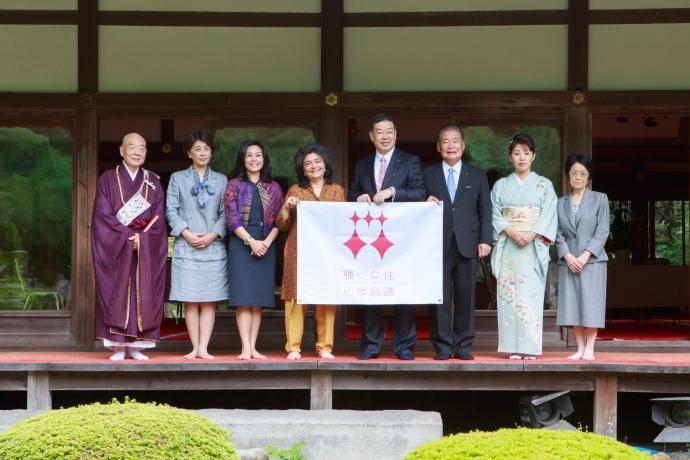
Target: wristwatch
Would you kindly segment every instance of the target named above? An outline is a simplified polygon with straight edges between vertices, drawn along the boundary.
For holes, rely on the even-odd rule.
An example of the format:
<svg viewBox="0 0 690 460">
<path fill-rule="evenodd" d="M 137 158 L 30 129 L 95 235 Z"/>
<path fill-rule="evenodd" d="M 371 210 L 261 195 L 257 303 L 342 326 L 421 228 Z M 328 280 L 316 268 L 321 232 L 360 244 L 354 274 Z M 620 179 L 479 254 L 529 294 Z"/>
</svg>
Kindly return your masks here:
<svg viewBox="0 0 690 460">
<path fill-rule="evenodd" d="M 243 241 L 246 246 L 249 246 L 251 241 L 252 241 L 253 238 L 250 236 L 243 240 Z"/>
</svg>

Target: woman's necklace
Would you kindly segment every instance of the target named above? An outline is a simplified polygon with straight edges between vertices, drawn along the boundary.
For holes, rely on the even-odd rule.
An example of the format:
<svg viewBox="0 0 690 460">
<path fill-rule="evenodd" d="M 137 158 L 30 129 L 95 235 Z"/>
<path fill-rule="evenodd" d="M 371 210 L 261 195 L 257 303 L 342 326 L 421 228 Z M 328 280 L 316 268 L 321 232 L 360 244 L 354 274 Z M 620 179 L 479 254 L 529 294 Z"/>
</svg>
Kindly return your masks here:
<svg viewBox="0 0 690 460">
<path fill-rule="evenodd" d="M 316 197 L 319 197 L 323 187 L 323 183 L 319 184 L 314 184 L 312 183 L 311 185 L 313 192 Z"/>
</svg>

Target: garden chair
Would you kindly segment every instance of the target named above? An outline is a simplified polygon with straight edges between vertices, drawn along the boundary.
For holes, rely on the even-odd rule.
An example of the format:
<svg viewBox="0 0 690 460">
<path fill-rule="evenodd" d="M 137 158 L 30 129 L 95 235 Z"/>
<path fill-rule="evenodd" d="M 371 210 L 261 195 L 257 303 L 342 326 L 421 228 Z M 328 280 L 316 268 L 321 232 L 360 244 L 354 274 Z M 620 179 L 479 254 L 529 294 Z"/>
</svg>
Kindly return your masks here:
<svg viewBox="0 0 690 460">
<path fill-rule="evenodd" d="M 64 302 L 61 295 L 55 291 L 49 291 L 45 290 L 28 288 L 24 277 L 22 268 L 28 259 L 28 254 L 24 251 L 11 251 L 15 271 L 19 285 L 19 289 L 25 300 L 24 299 L 23 310 L 31 310 L 36 299 L 43 297 L 49 297 L 55 300 L 55 310 L 61 310 L 64 306 Z M 20 261 L 24 261 L 24 263 L 20 263 Z"/>
</svg>

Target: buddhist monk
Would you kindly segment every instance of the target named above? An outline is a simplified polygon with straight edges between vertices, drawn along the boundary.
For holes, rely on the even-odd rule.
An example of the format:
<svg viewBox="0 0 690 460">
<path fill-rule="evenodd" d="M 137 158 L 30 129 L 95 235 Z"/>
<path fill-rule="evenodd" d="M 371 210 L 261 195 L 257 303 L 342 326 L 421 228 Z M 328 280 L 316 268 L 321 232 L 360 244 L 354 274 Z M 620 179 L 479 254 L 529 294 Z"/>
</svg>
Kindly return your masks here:
<svg viewBox="0 0 690 460">
<path fill-rule="evenodd" d="M 167 231 L 165 219 L 164 191 L 158 176 L 142 167 L 146 158 L 147 150 L 145 139 L 140 134 L 130 133 L 125 136 L 119 149 L 123 161 L 113 169 L 106 171 L 99 177 L 92 219 L 92 248 L 96 285 L 96 337 L 103 340 L 104 346 L 114 352 L 109 359 L 117 361 L 127 358 L 141 360 L 149 359 L 140 350 L 154 347 L 160 336 L 160 329 L 163 313 L 166 259 L 167 255 Z"/>
</svg>

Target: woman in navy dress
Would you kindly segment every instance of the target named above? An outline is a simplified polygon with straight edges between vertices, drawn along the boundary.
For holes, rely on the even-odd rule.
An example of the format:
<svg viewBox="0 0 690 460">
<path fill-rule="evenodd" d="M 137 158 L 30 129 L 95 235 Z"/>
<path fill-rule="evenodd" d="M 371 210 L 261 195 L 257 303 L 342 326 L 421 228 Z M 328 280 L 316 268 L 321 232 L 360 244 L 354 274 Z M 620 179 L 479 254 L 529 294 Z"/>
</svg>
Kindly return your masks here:
<svg viewBox="0 0 690 460">
<path fill-rule="evenodd" d="M 278 229 L 273 225 L 283 201 L 283 196 L 279 185 L 272 180 L 270 160 L 267 151 L 259 141 L 250 140 L 243 143 L 239 150 L 234 171 L 226 189 L 224 198 L 226 218 L 230 236 L 228 246 L 230 292 L 229 297 L 230 305 L 236 307 L 236 320 L 242 344 L 242 350 L 239 359 L 266 359 L 256 349 L 256 345 L 263 308 L 274 308 L 276 252 L 273 244 L 278 234 Z"/>
</svg>

